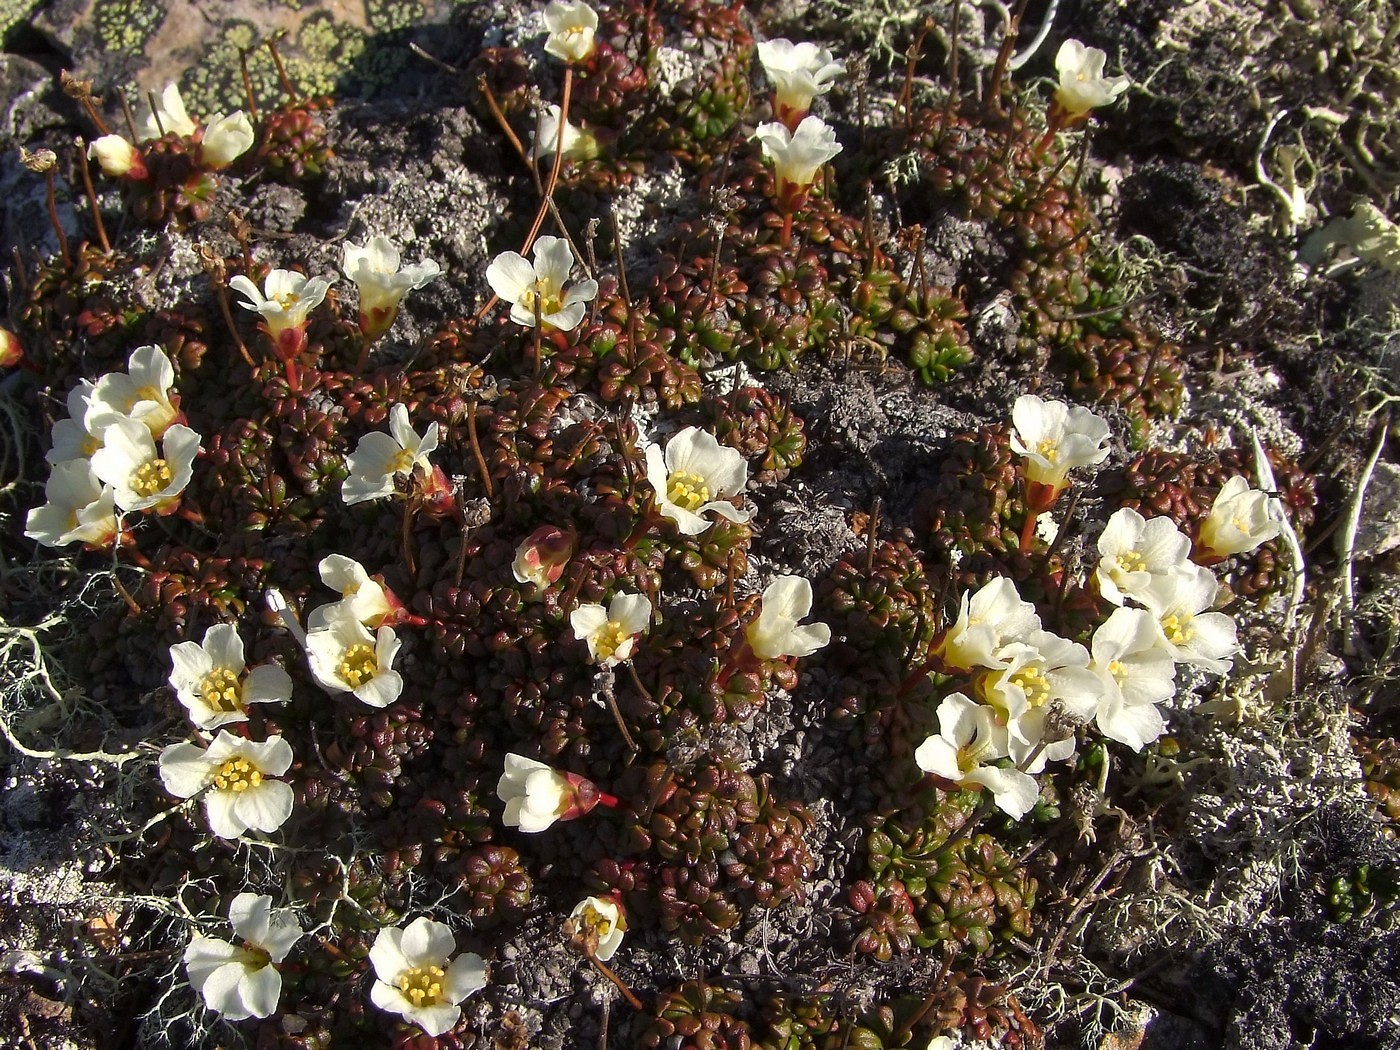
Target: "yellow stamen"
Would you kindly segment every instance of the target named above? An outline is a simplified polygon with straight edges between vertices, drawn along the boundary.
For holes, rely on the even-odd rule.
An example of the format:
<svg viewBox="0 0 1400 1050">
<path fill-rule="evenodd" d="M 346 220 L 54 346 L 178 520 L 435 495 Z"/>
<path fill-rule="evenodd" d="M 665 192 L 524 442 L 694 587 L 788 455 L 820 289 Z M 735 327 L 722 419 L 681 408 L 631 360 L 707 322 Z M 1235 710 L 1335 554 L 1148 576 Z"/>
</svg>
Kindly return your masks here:
<svg viewBox="0 0 1400 1050">
<path fill-rule="evenodd" d="M 1050 689 L 1048 678 L 1039 667 L 1027 666 L 1010 675 L 1010 682 L 1023 690 L 1029 708 L 1038 708 L 1044 706 L 1050 698 Z"/>
<path fill-rule="evenodd" d="M 1146 570 L 1146 562 L 1144 557 L 1137 551 L 1130 550 L 1120 553 L 1117 557 L 1119 571 L 1123 573 L 1132 573 Z"/>
<path fill-rule="evenodd" d="M 667 482 L 667 495 L 669 502 L 689 512 L 694 512 L 701 506 L 710 501 L 711 495 L 705 478 L 691 471 L 680 470 L 669 474 Z"/>
<path fill-rule="evenodd" d="M 245 757 L 235 756 L 224 761 L 215 772 L 213 778 L 213 785 L 216 790 L 240 793 L 259 786 L 264 778 L 262 772 Z"/>
<path fill-rule="evenodd" d="M 415 1008 L 431 1007 L 443 1002 L 445 971 L 439 966 L 421 966 L 409 969 L 400 976 L 397 983 L 400 990 Z"/>
<path fill-rule="evenodd" d="M 559 312 L 563 307 L 562 288 L 551 288 L 545 281 L 537 279 L 533 288 L 525 289 L 520 300 L 521 305 L 532 314 L 535 312 L 537 298 L 539 303 L 539 314 L 541 318 L 546 318 Z"/>
<path fill-rule="evenodd" d="M 338 676 L 353 689 L 371 680 L 379 671 L 375 650 L 373 646 L 365 643 L 355 643 L 347 649 L 337 668 Z"/>
<path fill-rule="evenodd" d="M 226 668 L 215 668 L 203 677 L 198 688 L 199 695 L 210 708 L 222 713 L 230 713 L 243 710 L 238 678 L 232 671 Z"/>
<path fill-rule="evenodd" d="M 138 467 L 133 476 L 131 484 L 132 491 L 138 496 L 144 498 L 152 496 L 162 491 L 172 483 L 173 473 L 167 462 L 162 459 L 154 459 Z"/>
<path fill-rule="evenodd" d="M 1188 616 L 1183 617 L 1175 614 L 1171 614 L 1162 618 L 1161 625 L 1163 631 L 1169 642 L 1175 646 L 1183 646 L 1189 644 L 1196 633 L 1192 623 L 1192 617 Z"/>
<path fill-rule="evenodd" d="M 610 659 L 632 636 L 623 627 L 620 621 L 610 619 L 598 632 L 594 640 L 594 646 L 598 661 L 604 661 Z"/>
</svg>

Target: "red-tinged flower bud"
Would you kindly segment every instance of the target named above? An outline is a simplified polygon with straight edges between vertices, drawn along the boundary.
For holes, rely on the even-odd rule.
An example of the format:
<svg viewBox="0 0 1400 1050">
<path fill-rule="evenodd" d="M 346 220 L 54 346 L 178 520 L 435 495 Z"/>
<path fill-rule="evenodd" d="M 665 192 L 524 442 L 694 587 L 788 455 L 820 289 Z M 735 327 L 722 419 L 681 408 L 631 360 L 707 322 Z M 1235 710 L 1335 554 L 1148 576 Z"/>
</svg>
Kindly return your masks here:
<svg viewBox="0 0 1400 1050">
<path fill-rule="evenodd" d="M 532 584 L 542 589 L 556 582 L 561 576 L 575 549 L 576 537 L 572 531 L 566 531 L 552 525 L 545 525 L 537 529 L 519 545 L 512 563 L 512 573 L 517 582 Z"/>
</svg>

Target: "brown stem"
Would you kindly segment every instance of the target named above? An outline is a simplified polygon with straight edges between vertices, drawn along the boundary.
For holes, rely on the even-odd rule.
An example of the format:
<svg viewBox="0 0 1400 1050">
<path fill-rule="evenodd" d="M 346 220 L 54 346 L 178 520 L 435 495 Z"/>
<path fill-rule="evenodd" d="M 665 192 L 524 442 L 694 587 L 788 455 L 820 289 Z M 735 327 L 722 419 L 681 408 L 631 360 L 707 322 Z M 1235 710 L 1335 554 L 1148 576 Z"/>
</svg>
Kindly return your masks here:
<svg viewBox="0 0 1400 1050">
<path fill-rule="evenodd" d="M 948 94 L 943 111 L 940 116 L 939 131 L 941 137 L 955 113 L 958 96 L 959 50 L 959 28 L 961 0 L 954 0 L 952 8 L 952 23 L 950 29 L 950 50 L 948 72 Z"/>
<path fill-rule="evenodd" d="M 416 575 L 416 566 L 411 545 L 411 531 L 415 500 L 411 498 L 404 502 L 401 530 L 401 542 L 406 571 L 410 577 Z"/>
<path fill-rule="evenodd" d="M 615 208 L 610 211 L 614 237 L 615 257 L 618 270 L 619 284 L 627 320 L 627 335 L 626 348 L 623 354 L 623 361 L 630 370 L 635 364 L 635 328 L 632 301 Z"/>
<path fill-rule="evenodd" d="M 278 75 L 279 81 L 286 95 L 294 103 L 299 100 L 299 96 L 293 83 L 287 73 L 280 55 L 277 49 L 275 39 L 269 38 L 266 42 L 266 46 L 272 57 Z"/>
<path fill-rule="evenodd" d="M 479 442 L 476 426 L 477 412 L 477 401 L 467 402 L 468 440 L 477 466 L 484 490 L 489 501 L 494 495 L 493 482 Z"/>
<path fill-rule="evenodd" d="M 128 100 L 124 92 L 119 92 L 118 97 L 122 107 L 123 115 L 132 143 L 138 146 L 140 141 L 135 124 L 134 117 Z"/>
<path fill-rule="evenodd" d="M 140 615 L 143 610 L 117 576 L 114 571 L 111 578 L 114 587 L 133 615 Z"/>
<path fill-rule="evenodd" d="M 538 235 L 548 210 L 548 204 L 557 186 L 563 163 L 563 142 L 570 107 L 573 78 L 573 69 L 569 65 L 565 70 L 563 89 L 556 140 L 556 148 L 549 178 L 544 190 L 543 199 L 529 233 L 520 252 L 523 256 L 530 249 Z"/>
<path fill-rule="evenodd" d="M 640 749 L 631 735 L 626 725 L 610 681 L 605 683 L 602 693 L 610 711 L 626 745 L 633 754 L 638 753 Z M 631 662 L 627 661 L 627 666 L 631 669 Z M 635 681 L 635 672 L 632 673 Z"/>
<path fill-rule="evenodd" d="M 635 994 L 627 987 L 613 970 L 600 960 L 590 951 L 587 957 L 598 971 L 615 985 L 629 1005 L 639 1012 L 645 1012 L 645 1007 Z"/>
<path fill-rule="evenodd" d="M 59 218 L 56 203 L 55 181 L 53 172 L 51 168 L 45 172 L 47 191 L 47 202 L 50 219 L 57 236 L 60 252 L 66 267 L 71 268 L 72 262 L 66 233 Z"/>
<path fill-rule="evenodd" d="M 1011 54 L 1019 34 L 1019 25 L 1028 1 L 1021 0 L 1007 25 L 1003 40 L 999 49 L 988 92 L 986 109 L 989 114 L 997 114 L 1001 112 L 1000 97 L 1006 77 L 1006 73 Z"/>
<path fill-rule="evenodd" d="M 634 665 L 632 661 L 628 660 L 625 664 L 634 685 L 648 703 L 653 704 L 655 703 L 653 695 L 642 683 L 637 673 Z"/>
<path fill-rule="evenodd" d="M 478 76 L 477 84 L 485 99 L 488 107 L 493 117 L 524 164 L 528 167 L 533 167 L 529 160 L 528 154 L 519 138 L 511 127 L 491 89 L 484 74 Z"/>
<path fill-rule="evenodd" d="M 85 190 L 89 203 L 98 237 L 104 251 L 110 253 L 111 247 L 101 215 L 91 176 L 85 144 L 79 137 L 76 141 L 79 157 L 80 170 Z"/>
<path fill-rule="evenodd" d="M 257 365 L 250 353 L 235 324 L 228 299 L 226 285 L 215 275 L 213 284 L 223 318 L 236 343 L 240 354 L 245 362 L 251 369 L 256 370 Z"/>
<path fill-rule="evenodd" d="M 248 49 L 239 48 L 239 57 L 241 76 L 251 120 L 255 124 L 260 123 L 260 118 L 248 66 Z"/>
<path fill-rule="evenodd" d="M 152 118 L 156 126 L 160 137 L 164 137 L 167 132 L 164 126 L 159 109 L 155 93 L 152 91 L 147 93 L 147 98 L 148 104 L 151 108 Z"/>
</svg>

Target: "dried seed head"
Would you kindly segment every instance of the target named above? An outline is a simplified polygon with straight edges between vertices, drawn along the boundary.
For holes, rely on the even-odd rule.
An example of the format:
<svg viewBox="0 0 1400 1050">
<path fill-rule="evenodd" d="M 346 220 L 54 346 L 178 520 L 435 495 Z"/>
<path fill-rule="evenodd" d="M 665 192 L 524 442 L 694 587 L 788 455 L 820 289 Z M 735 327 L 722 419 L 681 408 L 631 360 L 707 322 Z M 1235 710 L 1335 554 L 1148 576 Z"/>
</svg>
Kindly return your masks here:
<svg viewBox="0 0 1400 1050">
<path fill-rule="evenodd" d="M 46 173 L 52 170 L 58 161 L 56 155 L 51 149 L 41 149 L 31 152 L 21 146 L 20 151 L 22 164 L 33 173 Z"/>
</svg>

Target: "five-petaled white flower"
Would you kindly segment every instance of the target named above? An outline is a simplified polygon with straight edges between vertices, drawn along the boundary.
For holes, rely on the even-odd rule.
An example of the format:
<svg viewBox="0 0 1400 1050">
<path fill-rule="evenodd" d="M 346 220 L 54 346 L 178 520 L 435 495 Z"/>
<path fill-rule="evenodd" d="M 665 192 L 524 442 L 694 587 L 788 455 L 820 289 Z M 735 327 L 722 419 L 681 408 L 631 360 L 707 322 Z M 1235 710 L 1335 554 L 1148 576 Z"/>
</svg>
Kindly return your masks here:
<svg viewBox="0 0 1400 1050">
<path fill-rule="evenodd" d="M 1034 806 L 1039 793 L 1034 778 L 1023 772 L 990 764 L 1009 755 L 1007 729 L 996 725 L 991 708 L 974 702 L 962 693 L 953 693 L 942 701 L 937 710 L 941 734 L 927 738 L 915 751 L 915 760 L 920 769 L 956 783 L 976 783 L 992 791 L 997 806 L 1014 819 L 1019 819 Z"/>
<path fill-rule="evenodd" d="M 198 126 L 188 115 L 177 84 L 172 82 L 165 86 L 153 110 L 144 114 L 140 127 L 140 137 L 143 142 L 158 138 L 163 134 L 174 134 L 184 137 L 193 136 Z"/>
<path fill-rule="evenodd" d="M 143 156 L 139 149 L 120 134 L 108 134 L 93 140 L 88 146 L 88 158 L 96 160 L 104 173 L 113 177 L 129 177 L 135 179 L 145 178 L 148 173 Z"/>
<path fill-rule="evenodd" d="M 544 45 L 545 52 L 566 62 L 581 62 L 590 56 L 595 48 L 595 35 L 599 20 L 595 11 L 583 0 L 552 0 L 547 5 L 543 14 L 545 26 L 549 34 Z"/>
<path fill-rule="evenodd" d="M 141 423 L 149 429 L 153 438 L 160 439 L 177 418 L 178 410 L 171 396 L 175 377 L 172 362 L 159 346 L 147 345 L 135 349 L 130 356 L 127 373 L 116 372 L 104 374 L 87 394 L 84 428 L 97 435 L 118 418 L 125 417 Z"/>
<path fill-rule="evenodd" d="M 960 603 L 959 616 L 934 653 L 950 668 L 966 671 L 978 668 L 1004 670 L 1012 665 L 1014 655 L 1004 652 L 1008 644 L 1024 642 L 1031 633 L 1041 629 L 1041 623 L 1033 605 L 1021 598 L 1014 582 L 1008 577 L 995 577 L 974 593 L 964 591 Z"/>
<path fill-rule="evenodd" d="M 1090 654 L 1084 646 L 1042 630 L 1031 630 L 1022 641 L 1006 645 L 999 653 L 1009 664 L 1005 669 L 989 671 L 980 678 L 978 685 L 982 698 L 997 711 L 997 721 L 1008 728 L 1011 758 L 1020 766 L 1042 741 L 1047 717 L 1054 702 L 1074 698 L 1082 704 L 1096 703 L 1102 692 L 1100 677 L 1088 668 Z M 1071 738 L 1046 745 L 1027 769 L 1028 773 L 1038 773 L 1047 761 L 1059 761 L 1073 754 L 1076 742 Z"/>
<path fill-rule="evenodd" d="M 1067 472 L 1077 467 L 1099 464 L 1108 457 L 1109 451 L 1104 445 L 1111 433 L 1105 420 L 1081 406 L 1070 406 L 1063 402 L 1043 400 L 1032 394 L 1019 396 L 1012 409 L 1013 429 L 1010 436 L 1010 447 L 1025 459 L 1025 474 L 1030 481 L 1046 486 L 1053 494 L 1061 491 L 1067 483 Z"/>
<path fill-rule="evenodd" d="M 201 140 L 201 159 L 207 167 L 217 170 L 224 169 L 253 146 L 256 134 L 248 117 L 241 109 L 227 115 L 219 113 L 209 118 Z"/>
<path fill-rule="evenodd" d="M 511 306 L 511 321 L 533 328 L 538 320 L 541 325 L 568 331 L 578 326 L 585 313 L 584 304 L 594 299 L 598 292 L 597 282 L 591 279 L 581 280 L 564 289 L 575 261 L 567 240 L 551 236 L 542 236 L 536 240 L 533 249 L 534 263 L 529 262 L 517 252 L 509 251 L 499 254 L 488 267 L 486 277 L 494 293 Z"/>
<path fill-rule="evenodd" d="M 652 613 L 651 601 L 644 595 L 620 593 L 614 596 L 606 609 L 600 604 L 582 604 L 570 612 L 570 624 L 577 638 L 587 644 L 591 659 L 600 666 L 611 667 L 630 658 L 634 650 L 637 636 L 649 629 Z"/>
<path fill-rule="evenodd" d="M 436 421 L 430 422 L 421 437 L 411 427 L 406 406 L 397 403 L 390 408 L 389 433 L 375 431 L 364 435 L 345 463 L 350 474 L 342 484 L 342 499 L 348 505 L 393 495 L 396 477 L 409 477 L 417 471 L 422 473 L 425 481 L 432 475 L 433 469 L 427 458 L 438 446 L 438 425 Z"/>
<path fill-rule="evenodd" d="M 562 153 L 563 158 L 576 161 L 597 158 L 599 150 L 597 139 L 590 131 L 565 120 L 561 140 L 560 123 L 562 111 L 558 105 L 549 104 L 537 118 L 536 127 L 531 130 L 531 145 L 528 155 L 531 162 L 540 162 L 552 157 L 557 152 Z"/>
<path fill-rule="evenodd" d="M 229 280 L 229 287 L 243 295 L 240 305 L 249 310 L 260 314 L 267 333 L 285 356 L 293 356 L 305 348 L 306 339 L 304 331 L 310 312 L 322 303 L 335 278 L 309 278 L 297 272 L 283 269 L 273 269 L 266 275 L 263 291 L 248 277 L 240 274 Z"/>
<path fill-rule="evenodd" d="M 569 915 L 577 938 L 592 939 L 597 943 L 592 955 L 600 961 L 607 962 L 613 957 L 621 943 L 627 928 L 626 918 L 616 900 L 605 897 L 589 896 L 578 903 Z"/>
<path fill-rule="evenodd" d="M 791 132 L 781 121 L 760 124 L 751 138 L 760 142 L 764 156 L 774 164 L 779 196 L 798 193 L 812 185 L 820 168 L 840 153 L 843 147 L 837 142 L 834 130 L 817 116 L 807 116 L 799 124 L 795 132 Z"/>
<path fill-rule="evenodd" d="M 371 1002 L 384 1011 L 399 1014 L 431 1036 L 441 1035 L 456 1025 L 461 1015 L 460 1002 L 487 984 L 485 961 L 473 952 L 454 956 L 456 943 L 449 926 L 420 916 L 403 929 L 387 928 L 379 930 L 369 955 L 377 978 L 370 992 Z"/>
<path fill-rule="evenodd" d="M 699 535 L 713 524 L 706 516 L 712 512 L 736 523 L 748 522 L 751 514 L 734 506 L 730 500 L 743 492 L 748 480 L 747 463 L 736 449 L 720 445 L 713 435 L 692 426 L 674 434 L 663 450 L 653 443 L 646 446 L 647 481 L 653 489 L 659 513 L 675 522 L 682 535 Z"/>
<path fill-rule="evenodd" d="M 438 262 L 428 259 L 402 268 L 399 249 L 386 237 L 376 235 L 369 238 L 362 247 L 347 241 L 343 250 L 342 270 L 347 278 L 356 284 L 359 294 L 359 324 L 362 332 L 370 339 L 378 338 L 392 325 L 402 300 L 408 291 L 419 289 L 443 274 Z"/>
<path fill-rule="evenodd" d="M 777 576 L 762 592 L 760 615 L 746 627 L 746 638 L 753 653 L 761 659 L 769 660 L 787 656 L 804 657 L 827 645 L 831 635 L 829 626 L 823 623 L 800 625 L 799 621 L 810 613 L 813 597 L 811 584 L 807 579 L 797 576 Z"/>
<path fill-rule="evenodd" d="M 109 545 L 119 530 L 119 521 L 114 502 L 115 490 L 98 479 L 87 459 L 75 459 L 54 464 L 45 488 L 46 504 L 28 511 L 25 535 L 45 545 L 61 546 L 78 540 L 90 547 L 104 547 Z"/>
<path fill-rule="evenodd" d="M 401 695 L 404 683 L 400 674 L 392 666 L 401 644 L 392 628 L 384 624 L 373 634 L 354 616 L 343 601 L 332 605 L 328 614 L 312 619 L 305 642 L 312 672 L 320 686 L 332 692 L 350 692 L 363 702 L 377 708 L 387 707 Z"/>
<path fill-rule="evenodd" d="M 357 560 L 338 554 L 332 554 L 322 559 L 318 566 L 319 575 L 325 585 L 341 594 L 342 602 L 314 609 L 309 619 L 310 628 L 314 629 L 325 624 L 328 612 L 337 607 L 369 628 L 377 628 L 394 613 L 384 586 L 372 578 Z"/>
<path fill-rule="evenodd" d="M 180 798 L 190 798 L 204 790 L 204 804 L 211 831 L 219 838 L 237 838 L 250 829 L 269 833 L 280 827 L 292 813 L 293 793 L 289 785 L 273 778 L 285 774 L 294 757 L 290 745 L 278 734 L 262 742 L 248 741 L 221 728 L 207 749 L 186 741 L 165 747 L 159 759 L 159 772 L 166 791 Z"/>
<path fill-rule="evenodd" d="M 1198 554 L 1217 559 L 1251 551 L 1279 534 L 1282 525 L 1270 515 L 1268 494 L 1252 488 L 1247 480 L 1240 476 L 1231 476 L 1220 489 L 1198 534 Z"/>
<path fill-rule="evenodd" d="M 1060 80 L 1053 101 L 1071 122 L 1083 117 L 1093 108 L 1110 104 L 1129 87 L 1130 78 L 1126 76 L 1103 77 L 1106 55 L 1103 50 L 1086 46 L 1074 39 L 1067 39 L 1061 46 L 1054 61 Z"/>
<path fill-rule="evenodd" d="M 113 487 L 115 505 L 127 512 L 151 509 L 161 512 L 172 510 L 192 476 L 194 459 L 200 450 L 201 436 L 184 425 L 174 424 L 165 431 L 159 452 L 148 428 L 144 424 L 119 416 L 103 428 L 103 446 L 94 453 L 91 459 L 92 470 L 101 481 Z"/>
<path fill-rule="evenodd" d="M 1154 582 L 1186 565 L 1190 550 L 1190 540 L 1179 530 L 1171 519 L 1163 516 L 1147 519 L 1131 508 L 1123 507 L 1111 516 L 1097 542 L 1100 559 L 1095 574 L 1101 596 L 1116 605 L 1124 605 L 1127 598 L 1142 603 L 1144 593 Z"/>
<path fill-rule="evenodd" d="M 774 88 L 774 112 L 785 125 L 810 108 L 813 98 L 830 90 L 836 78 L 845 72 L 844 63 L 834 60 L 830 50 L 809 42 L 793 43 L 784 37 L 757 43 L 758 58 Z"/>
<path fill-rule="evenodd" d="M 1153 581 L 1141 598 L 1143 602 L 1156 618 L 1162 639 L 1173 661 L 1201 667 L 1217 674 L 1229 670 L 1231 656 L 1239 650 L 1234 619 L 1227 614 L 1209 611 L 1215 602 L 1219 584 L 1211 569 L 1189 563 L 1177 572 Z"/>
<path fill-rule="evenodd" d="M 592 805 L 579 797 L 579 787 L 590 783 L 582 778 L 567 776 L 538 761 L 513 753 L 507 753 L 503 771 L 496 789 L 498 798 L 505 803 L 503 823 L 527 833 L 543 832 L 557 821 L 572 819 L 587 811 Z"/>
<path fill-rule="evenodd" d="M 304 932 L 291 909 L 272 910 L 272 896 L 243 892 L 234 897 L 229 906 L 228 916 L 235 936 L 241 941 L 241 946 L 218 939 L 195 934 L 184 951 L 183 958 L 191 986 L 202 998 L 206 1006 L 228 1020 L 267 1017 L 276 1010 L 281 995 L 282 979 L 275 965 L 281 962 Z"/>
<path fill-rule="evenodd" d="M 1085 697 L 1065 697 L 1062 702 L 1068 711 L 1083 719 L 1093 719 L 1104 736 L 1128 745 L 1138 752 L 1165 731 L 1165 722 L 1156 704 L 1171 697 L 1175 691 L 1175 664 L 1164 643 L 1155 617 L 1148 610 L 1117 608 L 1093 634 L 1090 646 L 1092 657 L 1090 669 L 1099 675 L 1103 689 L 1096 703 Z"/>
<path fill-rule="evenodd" d="M 252 703 L 285 702 L 291 699 L 293 684 L 287 672 L 277 664 L 263 664 L 249 671 L 245 665 L 244 645 L 235 627 L 229 624 L 215 624 L 208 628 L 201 643 L 186 641 L 170 646 L 172 669 L 169 680 L 196 727 L 207 730 L 248 719 L 248 705 Z"/>
</svg>

